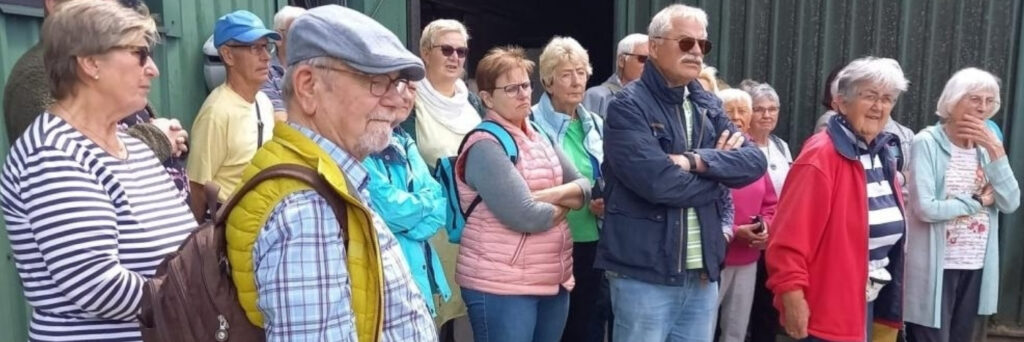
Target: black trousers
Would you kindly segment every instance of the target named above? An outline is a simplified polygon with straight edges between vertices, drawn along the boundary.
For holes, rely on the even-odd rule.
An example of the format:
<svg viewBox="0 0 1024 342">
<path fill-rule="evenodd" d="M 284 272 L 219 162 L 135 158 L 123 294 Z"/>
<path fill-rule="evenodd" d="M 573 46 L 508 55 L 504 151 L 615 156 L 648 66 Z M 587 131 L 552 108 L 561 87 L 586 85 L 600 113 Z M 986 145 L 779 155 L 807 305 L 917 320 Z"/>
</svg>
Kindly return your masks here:
<svg viewBox="0 0 1024 342">
<path fill-rule="evenodd" d="M 978 312 L 982 274 L 983 270 L 944 270 L 943 279 L 940 329 L 927 327 L 907 322 L 907 334 L 909 342 L 948 342 L 969 341 L 973 340 L 975 324 L 979 316 Z"/>
<path fill-rule="evenodd" d="M 603 327 L 605 322 L 599 322 L 599 306 L 602 296 L 608 296 L 608 291 L 602 291 L 602 282 L 604 282 L 604 271 L 593 267 L 596 255 L 597 241 L 589 242 L 574 243 L 573 250 L 573 272 L 575 280 L 575 287 L 570 293 L 570 300 L 569 313 L 565 329 L 562 336 L 562 341 L 571 342 L 603 341 L 603 329 L 595 329 L 595 327 Z M 606 298 L 604 302 L 609 302 Z"/>
<path fill-rule="evenodd" d="M 758 262 L 755 291 L 748 328 L 749 342 L 775 342 L 777 337 L 779 324 L 779 314 L 773 304 L 773 293 L 765 286 L 767 278 L 767 273 L 763 251 L 761 257 Z"/>
</svg>

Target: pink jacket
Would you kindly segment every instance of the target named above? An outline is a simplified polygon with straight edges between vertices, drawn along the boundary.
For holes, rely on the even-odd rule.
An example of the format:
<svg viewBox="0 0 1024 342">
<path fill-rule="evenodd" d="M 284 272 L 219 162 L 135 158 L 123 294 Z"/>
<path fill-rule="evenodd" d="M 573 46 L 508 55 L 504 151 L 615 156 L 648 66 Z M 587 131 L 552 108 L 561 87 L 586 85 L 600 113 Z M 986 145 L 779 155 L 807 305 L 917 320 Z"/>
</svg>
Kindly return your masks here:
<svg viewBox="0 0 1024 342">
<path fill-rule="evenodd" d="M 572 244 L 567 222 L 563 220 L 544 232 L 532 234 L 521 233 L 507 228 L 492 214 L 485 201 L 478 205 L 468 219 L 462 236 L 455 277 L 460 286 L 492 294 L 509 295 L 556 295 L 560 286 L 570 291 L 574 284 L 572 269 Z M 511 134 L 519 147 L 519 158 L 516 167 L 532 191 L 546 189 L 562 184 L 562 169 L 554 149 L 542 135 L 534 131 L 530 125 L 526 125 L 525 131 L 490 112 L 487 118 L 501 123 Z M 460 202 L 465 208 L 478 194 L 467 185 L 461 177 L 457 177 Z M 487 134 L 472 134 L 466 142 L 466 151 L 477 141 L 494 138 Z M 464 167 L 464 159 L 461 155 L 456 163 L 459 175 Z"/>
<path fill-rule="evenodd" d="M 731 190 L 735 209 L 734 233 L 737 225 L 752 224 L 752 217 L 760 215 L 770 235 L 772 233 L 770 225 L 774 218 L 778 201 L 770 178 L 768 174 L 743 188 Z M 748 241 L 734 235 L 733 241 L 728 245 L 725 261 L 725 266 L 737 266 L 749 264 L 758 260 L 760 253 L 758 249 L 750 247 Z"/>
</svg>

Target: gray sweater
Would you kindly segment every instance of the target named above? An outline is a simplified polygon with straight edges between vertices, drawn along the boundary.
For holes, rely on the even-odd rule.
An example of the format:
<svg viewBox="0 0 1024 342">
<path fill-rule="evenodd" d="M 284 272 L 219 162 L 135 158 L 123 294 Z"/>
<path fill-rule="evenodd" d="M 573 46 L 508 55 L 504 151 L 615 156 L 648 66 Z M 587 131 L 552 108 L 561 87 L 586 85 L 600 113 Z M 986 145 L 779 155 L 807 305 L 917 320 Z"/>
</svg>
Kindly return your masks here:
<svg viewBox="0 0 1024 342">
<path fill-rule="evenodd" d="M 498 142 L 489 140 L 481 140 L 471 146 L 467 152 L 465 175 L 466 183 L 479 194 L 482 200 L 501 223 L 512 230 L 525 233 L 535 233 L 544 231 L 553 226 L 555 206 L 551 204 L 534 200 L 526 182 L 507 156 Z M 560 150 L 554 148 L 562 168 L 563 184 L 570 183 L 577 184 L 583 191 L 584 205 L 589 204 L 591 192 L 591 183 L 580 174 Z"/>
</svg>

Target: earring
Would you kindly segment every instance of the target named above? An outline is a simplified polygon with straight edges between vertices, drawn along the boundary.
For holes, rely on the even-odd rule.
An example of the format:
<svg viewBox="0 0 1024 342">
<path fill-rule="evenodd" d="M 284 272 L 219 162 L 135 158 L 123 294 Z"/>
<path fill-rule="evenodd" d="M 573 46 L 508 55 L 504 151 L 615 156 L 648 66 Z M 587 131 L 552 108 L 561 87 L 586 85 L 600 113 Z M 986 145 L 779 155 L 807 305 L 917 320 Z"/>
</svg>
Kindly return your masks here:
<svg viewBox="0 0 1024 342">
<path fill-rule="evenodd" d="M 95 74 L 92 76 L 94 80 L 98 80 L 99 78 L 98 72 L 97 74 Z"/>
</svg>

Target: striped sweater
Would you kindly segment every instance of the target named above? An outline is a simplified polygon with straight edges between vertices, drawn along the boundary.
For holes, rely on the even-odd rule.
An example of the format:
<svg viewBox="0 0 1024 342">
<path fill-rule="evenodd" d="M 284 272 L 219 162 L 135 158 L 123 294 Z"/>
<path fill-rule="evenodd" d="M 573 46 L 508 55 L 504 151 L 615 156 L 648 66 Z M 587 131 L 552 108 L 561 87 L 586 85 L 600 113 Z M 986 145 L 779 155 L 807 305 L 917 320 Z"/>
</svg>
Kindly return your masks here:
<svg viewBox="0 0 1024 342">
<path fill-rule="evenodd" d="M 30 125 L 25 134 L 15 144 L 5 162 L 0 187 L 0 201 L 16 264 L 32 314 L 29 340 L 37 341 L 141 341 L 136 318 L 144 282 L 155 273 L 156 267 L 168 253 L 174 251 L 197 225 L 167 173 L 145 144 L 123 133 L 117 134 L 129 152 L 126 160 L 116 159 L 60 118 L 44 112 Z"/>
</svg>

